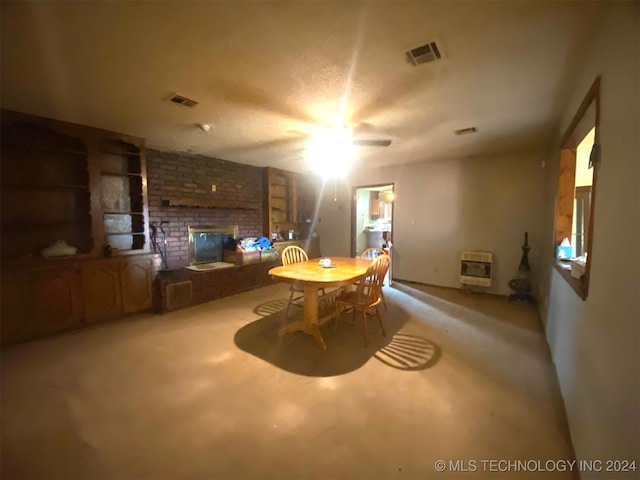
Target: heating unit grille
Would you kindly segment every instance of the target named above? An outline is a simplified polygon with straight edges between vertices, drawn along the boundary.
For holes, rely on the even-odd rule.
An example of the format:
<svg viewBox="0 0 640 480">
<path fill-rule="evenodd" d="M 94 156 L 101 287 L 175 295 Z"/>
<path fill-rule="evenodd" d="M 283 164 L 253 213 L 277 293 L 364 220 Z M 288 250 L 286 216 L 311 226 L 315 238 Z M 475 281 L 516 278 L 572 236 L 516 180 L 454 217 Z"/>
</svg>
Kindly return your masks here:
<svg viewBox="0 0 640 480">
<path fill-rule="evenodd" d="M 489 252 L 475 251 L 466 251 L 461 254 L 460 273 L 460 282 L 464 285 L 468 285 L 490 287 L 491 285 L 492 272 L 493 254 Z"/>
</svg>

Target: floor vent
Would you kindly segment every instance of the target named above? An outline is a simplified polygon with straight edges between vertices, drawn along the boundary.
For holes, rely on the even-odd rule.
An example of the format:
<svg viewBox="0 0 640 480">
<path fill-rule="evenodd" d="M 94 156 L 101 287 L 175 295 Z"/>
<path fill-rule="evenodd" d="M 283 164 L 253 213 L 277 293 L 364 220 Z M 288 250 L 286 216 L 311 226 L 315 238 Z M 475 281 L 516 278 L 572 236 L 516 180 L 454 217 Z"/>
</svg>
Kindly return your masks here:
<svg viewBox="0 0 640 480">
<path fill-rule="evenodd" d="M 192 305 L 192 281 L 186 281 L 168 285 L 166 289 L 166 296 L 167 302 L 166 306 L 167 310 L 173 310 L 186 307 Z"/>
</svg>

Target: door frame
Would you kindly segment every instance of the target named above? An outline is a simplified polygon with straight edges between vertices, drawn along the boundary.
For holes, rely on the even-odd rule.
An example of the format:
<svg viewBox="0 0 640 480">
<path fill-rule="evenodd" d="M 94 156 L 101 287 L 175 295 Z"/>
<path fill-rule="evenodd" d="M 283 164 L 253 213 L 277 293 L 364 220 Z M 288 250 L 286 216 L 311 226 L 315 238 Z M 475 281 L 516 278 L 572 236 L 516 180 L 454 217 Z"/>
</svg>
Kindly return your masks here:
<svg viewBox="0 0 640 480">
<path fill-rule="evenodd" d="M 367 185 L 352 186 L 351 213 L 351 223 L 350 234 L 351 238 L 350 255 L 355 258 L 357 245 L 357 234 L 356 230 L 357 218 L 357 191 L 361 189 L 373 189 L 387 186 L 391 186 L 391 191 L 395 194 L 395 182 L 385 182 L 382 183 Z M 395 214 L 395 200 L 391 204 L 391 235 L 393 238 Z"/>
</svg>

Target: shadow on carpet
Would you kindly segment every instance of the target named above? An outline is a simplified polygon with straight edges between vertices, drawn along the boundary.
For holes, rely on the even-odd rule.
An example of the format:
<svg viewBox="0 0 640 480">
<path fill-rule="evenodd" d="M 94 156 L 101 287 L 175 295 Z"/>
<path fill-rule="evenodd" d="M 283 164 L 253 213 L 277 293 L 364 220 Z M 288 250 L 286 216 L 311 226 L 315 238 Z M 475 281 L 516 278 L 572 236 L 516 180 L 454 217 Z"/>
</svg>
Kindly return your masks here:
<svg viewBox="0 0 640 480">
<path fill-rule="evenodd" d="M 289 372 L 307 376 L 325 377 L 339 375 L 356 370 L 373 358 L 395 368 L 411 370 L 427 368 L 435 363 L 439 357 L 439 348 L 429 340 L 414 336 L 398 333 L 401 328 L 409 319 L 408 313 L 397 305 L 390 305 L 386 313 L 382 307 L 380 311 L 387 335 L 382 337 L 376 318 L 370 317 L 368 323 L 368 348 L 364 348 L 363 329 L 360 319 L 354 324 L 350 323 L 351 315 L 347 313 L 342 316 L 336 333 L 333 320 L 321 326 L 321 332 L 327 345 L 327 350 L 320 349 L 313 336 L 299 332 L 289 333 L 279 337 L 278 332 L 284 323 L 284 309 L 287 300 L 275 300 L 257 307 L 254 311 L 264 317 L 242 327 L 234 336 L 235 344 L 242 350 Z M 286 323 L 302 319 L 303 311 L 297 307 Z"/>
</svg>

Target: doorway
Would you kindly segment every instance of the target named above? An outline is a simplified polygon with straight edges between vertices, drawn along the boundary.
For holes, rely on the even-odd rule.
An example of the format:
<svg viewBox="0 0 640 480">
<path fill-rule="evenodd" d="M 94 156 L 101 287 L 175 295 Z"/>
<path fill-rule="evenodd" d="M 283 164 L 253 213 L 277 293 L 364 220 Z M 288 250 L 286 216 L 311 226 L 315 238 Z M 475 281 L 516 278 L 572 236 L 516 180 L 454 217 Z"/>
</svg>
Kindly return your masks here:
<svg viewBox="0 0 640 480">
<path fill-rule="evenodd" d="M 351 235 L 351 255 L 355 257 L 360 255 L 366 248 L 383 248 L 391 257 L 391 250 L 393 243 L 393 224 L 394 184 L 381 184 L 377 185 L 358 186 L 353 188 Z M 389 277 L 390 282 L 392 277 L 390 266 Z"/>
</svg>

